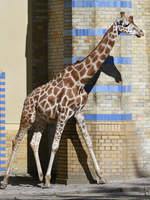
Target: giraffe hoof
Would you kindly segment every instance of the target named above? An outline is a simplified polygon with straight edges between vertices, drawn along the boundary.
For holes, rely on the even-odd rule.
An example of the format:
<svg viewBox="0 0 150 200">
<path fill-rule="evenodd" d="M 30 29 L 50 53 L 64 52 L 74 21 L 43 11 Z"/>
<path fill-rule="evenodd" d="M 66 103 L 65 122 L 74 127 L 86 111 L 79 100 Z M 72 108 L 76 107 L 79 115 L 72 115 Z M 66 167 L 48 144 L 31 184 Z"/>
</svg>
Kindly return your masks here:
<svg viewBox="0 0 150 200">
<path fill-rule="evenodd" d="M 43 184 L 42 189 L 46 189 L 50 188 L 51 184 L 50 183 L 48 184 Z"/>
<path fill-rule="evenodd" d="M 7 185 L 7 183 L 3 181 L 1 182 L 0 183 L 0 189 L 6 189 Z"/>
<path fill-rule="evenodd" d="M 97 179 L 97 184 L 106 184 L 107 183 L 106 179 L 105 179 L 102 177 Z"/>
</svg>

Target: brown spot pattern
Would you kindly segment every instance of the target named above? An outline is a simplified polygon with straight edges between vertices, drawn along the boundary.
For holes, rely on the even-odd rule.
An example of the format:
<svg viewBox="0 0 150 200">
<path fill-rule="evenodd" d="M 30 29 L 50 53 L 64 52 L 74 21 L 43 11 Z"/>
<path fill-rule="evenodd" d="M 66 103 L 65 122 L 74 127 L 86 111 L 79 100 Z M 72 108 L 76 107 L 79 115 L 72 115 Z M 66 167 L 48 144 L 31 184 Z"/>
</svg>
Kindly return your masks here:
<svg viewBox="0 0 150 200">
<path fill-rule="evenodd" d="M 63 99 L 62 104 L 62 106 L 65 106 L 67 102 L 67 98 L 66 95 Z"/>
<path fill-rule="evenodd" d="M 60 89 L 61 88 L 63 87 L 63 81 L 59 81 L 61 82 L 57 85 Z"/>
<path fill-rule="evenodd" d="M 102 63 L 99 61 L 96 63 L 97 68 L 98 67 L 99 68 L 100 67 Z"/>
<path fill-rule="evenodd" d="M 106 48 L 105 53 L 108 54 L 110 53 L 110 49 L 108 48 Z"/>
<path fill-rule="evenodd" d="M 40 102 L 44 100 L 45 98 L 46 100 L 47 95 L 45 94 L 41 96 L 39 100 Z"/>
<path fill-rule="evenodd" d="M 48 90 L 48 94 L 51 94 L 53 89 L 52 87 Z"/>
<path fill-rule="evenodd" d="M 60 89 L 56 87 L 54 89 L 54 95 L 58 95 L 56 94 L 58 93 Z"/>
<path fill-rule="evenodd" d="M 79 79 L 78 73 L 74 70 L 71 72 L 71 74 L 75 81 L 78 81 Z"/>
<path fill-rule="evenodd" d="M 80 76 L 82 77 L 86 72 L 86 69 L 84 67 L 80 72 Z"/>
<path fill-rule="evenodd" d="M 81 81 L 82 84 L 86 84 L 89 80 L 88 78 L 83 78 Z"/>
<path fill-rule="evenodd" d="M 91 67 L 88 71 L 87 75 L 90 76 L 94 75 L 95 73 L 94 66 L 91 66 Z"/>
<path fill-rule="evenodd" d="M 64 94 L 66 90 L 64 87 L 59 93 L 57 97 L 57 102 L 59 103 L 60 102 L 62 97 Z"/>
<path fill-rule="evenodd" d="M 93 63 L 97 61 L 98 57 L 97 54 L 92 60 Z"/>
<path fill-rule="evenodd" d="M 55 97 L 54 96 L 50 96 L 48 99 L 49 102 L 52 107 L 55 103 Z"/>
<path fill-rule="evenodd" d="M 74 68 L 78 69 L 76 70 L 79 71 L 83 68 L 83 64 L 79 64 L 81 65 L 78 65 Z"/>
<path fill-rule="evenodd" d="M 73 88 L 73 92 L 76 97 L 79 93 L 79 87 L 77 86 Z"/>
<path fill-rule="evenodd" d="M 101 45 L 98 49 L 98 52 L 101 54 L 104 50 L 105 48 L 106 47 Z"/>
<path fill-rule="evenodd" d="M 72 87 L 74 84 L 73 80 L 70 78 L 65 78 L 64 81 L 64 85 L 70 87 Z"/>
<path fill-rule="evenodd" d="M 86 64 L 87 66 L 90 62 L 90 59 L 88 58 L 86 58 Z"/>
<path fill-rule="evenodd" d="M 68 69 L 66 70 L 70 72 L 72 70 L 72 66 L 68 66 L 66 69 Z"/>
<path fill-rule="evenodd" d="M 105 60 L 106 59 L 106 55 L 102 54 L 100 57 L 101 60 Z"/>
<path fill-rule="evenodd" d="M 74 97 L 72 93 L 72 89 L 68 89 L 66 94 L 69 98 L 73 98 Z"/>
<path fill-rule="evenodd" d="M 112 48 L 115 42 L 110 40 L 109 41 L 108 43 Z"/>
</svg>

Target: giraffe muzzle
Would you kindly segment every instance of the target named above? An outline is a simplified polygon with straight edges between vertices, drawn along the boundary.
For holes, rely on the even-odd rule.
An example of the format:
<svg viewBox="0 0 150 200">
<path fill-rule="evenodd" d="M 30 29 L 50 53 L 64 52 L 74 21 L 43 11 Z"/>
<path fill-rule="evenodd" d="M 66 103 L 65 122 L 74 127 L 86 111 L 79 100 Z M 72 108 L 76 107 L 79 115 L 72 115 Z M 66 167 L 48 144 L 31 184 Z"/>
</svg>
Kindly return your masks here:
<svg viewBox="0 0 150 200">
<path fill-rule="evenodd" d="M 138 34 L 135 35 L 139 38 L 140 38 L 145 35 L 144 34 L 144 33 L 141 29 Z"/>
</svg>

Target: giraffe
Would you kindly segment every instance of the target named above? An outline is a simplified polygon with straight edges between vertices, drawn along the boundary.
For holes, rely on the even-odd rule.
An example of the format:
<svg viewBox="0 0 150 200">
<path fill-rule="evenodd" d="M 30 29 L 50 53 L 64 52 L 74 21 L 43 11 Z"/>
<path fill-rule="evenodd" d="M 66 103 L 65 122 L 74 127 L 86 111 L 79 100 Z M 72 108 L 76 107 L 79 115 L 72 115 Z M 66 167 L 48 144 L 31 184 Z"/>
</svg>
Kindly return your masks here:
<svg viewBox="0 0 150 200">
<path fill-rule="evenodd" d="M 45 177 L 45 186 L 49 188 L 50 184 L 51 172 L 54 159 L 57 151 L 59 147 L 60 140 L 65 126 L 69 118 L 74 116 L 87 146 L 97 175 L 97 183 L 105 183 L 105 180 L 103 176 L 99 166 L 92 146 L 92 142 L 88 133 L 81 111 L 85 105 L 88 98 L 88 94 L 85 90 L 85 86 L 88 82 L 96 73 L 101 67 L 104 62 L 109 55 L 115 43 L 116 39 L 120 33 L 125 33 L 137 36 L 138 37 L 144 36 L 143 31 L 136 26 L 133 20 L 133 16 L 126 16 L 124 12 L 120 12 L 121 16 L 115 20 L 115 21 L 105 34 L 102 39 L 95 48 L 95 49 L 90 52 L 89 55 L 82 60 L 75 63 L 66 67 L 62 72 L 58 73 L 54 79 L 43 85 L 33 90 L 25 99 L 20 122 L 20 126 L 18 131 L 15 137 L 12 142 L 12 151 L 4 177 L 3 181 L 1 183 L 1 188 L 4 189 L 8 186 L 8 179 L 10 171 L 14 158 L 14 157 L 19 145 L 23 139 L 24 135 L 30 127 L 34 124 L 36 129 L 31 140 L 30 144 L 33 150 L 38 172 L 39 178 L 41 182 L 44 178 L 43 175 L 39 157 L 38 151 L 43 129 L 46 123 L 50 122 L 51 118 L 57 120 L 56 126 L 56 130 L 53 141 L 51 154 L 47 170 Z"/>
</svg>

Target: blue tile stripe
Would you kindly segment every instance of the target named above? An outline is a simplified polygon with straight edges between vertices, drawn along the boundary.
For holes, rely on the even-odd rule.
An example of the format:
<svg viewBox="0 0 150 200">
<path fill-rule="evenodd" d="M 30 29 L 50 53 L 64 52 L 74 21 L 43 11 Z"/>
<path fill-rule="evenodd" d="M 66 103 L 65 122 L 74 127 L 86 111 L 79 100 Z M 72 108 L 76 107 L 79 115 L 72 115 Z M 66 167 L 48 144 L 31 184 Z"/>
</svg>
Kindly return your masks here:
<svg viewBox="0 0 150 200">
<path fill-rule="evenodd" d="M 129 85 L 95 85 L 92 89 L 91 91 L 91 87 L 90 84 L 88 88 L 88 84 L 86 87 L 87 92 L 89 87 L 89 91 L 95 93 L 105 92 L 112 93 L 130 93 L 132 89 L 133 88 Z"/>
<path fill-rule="evenodd" d="M 107 29 L 74 29 L 70 30 L 64 30 L 64 36 L 104 36 L 107 31 Z M 121 33 L 120 36 L 131 36 L 131 35 L 123 33 Z"/>
<path fill-rule="evenodd" d="M 5 111 L 5 107 L 0 107 L 0 111 Z"/>
<path fill-rule="evenodd" d="M 0 75 L 0 79 L 5 79 L 5 72 L 2 72 Z"/>
<path fill-rule="evenodd" d="M 81 7 L 85 8 L 94 7 L 98 8 L 100 7 L 115 8 L 132 8 L 132 3 L 131 1 L 113 0 L 81 0 L 83 1 L 79 0 L 74 1 L 76 0 L 68 0 L 70 1 L 65 1 L 64 4 L 65 8 L 67 7 L 71 7 L 73 8 L 78 7 L 76 8 Z"/>
<path fill-rule="evenodd" d="M 0 167 L 0 171 L 5 171 L 7 169 L 4 167 Z"/>
<path fill-rule="evenodd" d="M 6 116 L 5 113 L 0 113 L 0 118 L 4 118 Z"/>
<path fill-rule="evenodd" d="M 114 57 L 114 64 L 132 64 L 132 58 L 130 57 Z M 66 63 L 64 64 L 72 64 L 76 62 L 78 60 L 82 60 L 85 58 L 83 57 L 73 57 L 71 58 L 65 58 L 64 62 Z M 111 64 L 112 61 L 108 59 L 105 59 L 107 60 L 103 63 L 106 64 Z"/>
<path fill-rule="evenodd" d="M 0 147 L 0 151 L 6 151 L 6 148 L 4 147 Z"/>
<path fill-rule="evenodd" d="M 0 92 L 5 92 L 5 88 L 0 88 Z"/>
<path fill-rule="evenodd" d="M 132 120 L 132 114 L 84 114 L 84 119 L 87 121 L 128 121 Z"/>
<path fill-rule="evenodd" d="M 0 164 L 6 164 L 6 161 L 4 160 L 0 160 Z"/>
<path fill-rule="evenodd" d="M 0 104 L 5 104 L 5 101 L 0 101 Z"/>
<path fill-rule="evenodd" d="M 5 112 L 5 79 L 6 77 L 5 72 L 1 72 L 3 73 L 0 73 L 0 171 L 4 171 L 5 169 L 6 161 L 3 159 L 6 158 L 6 142 L 5 125 L 5 115 L 6 117 Z"/>
<path fill-rule="evenodd" d="M 6 134 L 4 133 L 0 133 L 0 138 L 5 137 L 6 137 Z"/>
<path fill-rule="evenodd" d="M 6 144 L 6 141 L 4 140 L 0 140 L 0 144 Z"/>
<path fill-rule="evenodd" d="M 5 120 L 0 120 L 0 124 L 5 124 Z"/>
<path fill-rule="evenodd" d="M 0 94 L 0 98 L 5 98 L 5 94 Z"/>
<path fill-rule="evenodd" d="M 0 126 L 0 131 L 1 131 L 5 130 L 5 126 Z"/>
<path fill-rule="evenodd" d="M 0 153 L 0 157 L 2 158 L 6 157 L 6 154 Z"/>
<path fill-rule="evenodd" d="M 0 82 L 0 85 L 3 85 L 4 87 L 5 83 L 6 82 Z"/>
</svg>

